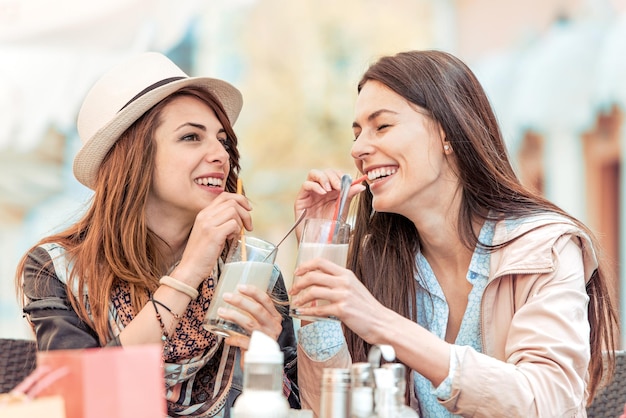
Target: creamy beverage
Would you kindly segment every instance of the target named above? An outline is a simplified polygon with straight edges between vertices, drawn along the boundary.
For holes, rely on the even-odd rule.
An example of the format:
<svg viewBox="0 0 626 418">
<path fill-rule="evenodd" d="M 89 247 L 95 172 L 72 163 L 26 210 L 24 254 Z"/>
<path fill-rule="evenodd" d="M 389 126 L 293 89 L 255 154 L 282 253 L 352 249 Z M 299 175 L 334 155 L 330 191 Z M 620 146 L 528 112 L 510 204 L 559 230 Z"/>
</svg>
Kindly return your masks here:
<svg viewBox="0 0 626 418">
<path fill-rule="evenodd" d="M 308 242 L 302 242 L 299 247 L 297 259 L 297 267 L 304 262 L 317 258 L 323 258 L 333 262 L 343 267 L 346 266 L 348 250 L 348 244 L 306 243 Z"/>
<path fill-rule="evenodd" d="M 298 266 L 307 261 L 317 258 L 324 258 L 342 267 L 346 266 L 348 250 L 348 244 L 309 243 L 302 242 L 299 247 L 296 265 Z M 307 320 L 334 319 L 332 318 L 307 317 L 297 313 L 297 311 L 292 311 L 290 315 Z M 315 300 L 306 306 L 321 306 L 329 303 L 325 300 L 324 300 Z"/>
<path fill-rule="evenodd" d="M 225 264 L 217 285 L 204 325 L 204 328 L 219 335 L 228 336 L 234 333 L 248 335 L 248 333 L 235 323 L 229 322 L 220 318 L 217 313 L 217 309 L 221 307 L 229 309 L 238 309 L 223 301 L 223 294 L 227 292 L 233 293 L 237 292 L 236 287 L 240 284 L 251 285 L 267 291 L 274 267 L 273 263 L 266 263 L 258 261 L 239 261 Z"/>
<path fill-rule="evenodd" d="M 337 220 L 309 218 L 311 219 L 306 219 L 299 245 L 296 266 L 297 267 L 306 262 L 316 258 L 322 258 L 330 261 L 342 267 L 346 267 L 351 228 L 349 224 Z M 290 316 L 308 321 L 323 320 L 337 320 L 335 317 L 301 315 L 301 308 L 321 306 L 329 304 L 327 300 L 316 300 L 304 306 L 290 306 Z M 294 282 L 298 282 L 299 276 L 293 277 Z"/>
</svg>

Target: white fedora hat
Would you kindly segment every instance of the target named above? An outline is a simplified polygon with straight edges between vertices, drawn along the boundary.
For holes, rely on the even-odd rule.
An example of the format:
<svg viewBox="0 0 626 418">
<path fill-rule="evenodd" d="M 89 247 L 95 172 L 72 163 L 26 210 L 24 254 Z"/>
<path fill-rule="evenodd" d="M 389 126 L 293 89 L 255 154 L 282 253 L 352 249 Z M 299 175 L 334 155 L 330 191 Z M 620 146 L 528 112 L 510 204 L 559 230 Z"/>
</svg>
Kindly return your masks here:
<svg viewBox="0 0 626 418">
<path fill-rule="evenodd" d="M 78 132 L 83 145 L 74 159 L 73 168 L 74 175 L 81 183 L 90 188 L 94 188 L 98 170 L 107 153 L 123 132 L 146 112 L 166 97 L 186 86 L 195 86 L 208 90 L 222 104 L 231 124 L 235 123 L 242 108 L 243 100 L 240 91 L 230 84 L 218 79 L 203 77 L 190 77 L 164 55 L 154 52 L 147 52 L 138 55 L 128 61 L 114 67 L 100 78 L 88 92 L 79 111 L 77 123 Z"/>
</svg>

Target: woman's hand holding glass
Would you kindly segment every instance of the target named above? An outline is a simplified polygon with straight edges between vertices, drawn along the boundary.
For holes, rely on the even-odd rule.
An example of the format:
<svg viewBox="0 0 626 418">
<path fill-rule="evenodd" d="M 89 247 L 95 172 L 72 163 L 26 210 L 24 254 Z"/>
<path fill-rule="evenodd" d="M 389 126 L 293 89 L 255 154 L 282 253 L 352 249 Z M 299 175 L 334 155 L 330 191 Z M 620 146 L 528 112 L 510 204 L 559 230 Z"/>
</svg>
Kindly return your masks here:
<svg viewBox="0 0 626 418">
<path fill-rule="evenodd" d="M 231 293 L 225 293 L 223 296 L 224 300 L 230 305 L 241 310 L 233 309 L 228 309 L 220 310 L 219 314 L 222 319 L 237 323 L 251 335 L 253 330 L 259 330 L 276 340 L 282 330 L 282 316 L 277 310 L 272 300 L 267 292 L 254 286 L 244 285 L 238 285 L 237 292 Z M 232 346 L 237 346 L 247 350 L 249 343 L 250 337 L 239 334 L 234 334 L 226 338 L 226 343 Z"/>
<path fill-rule="evenodd" d="M 321 170 L 314 169 L 309 172 L 298 193 L 294 205 L 294 210 L 296 217 L 306 210 L 306 219 L 326 219 L 331 220 L 336 216 L 342 220 L 344 214 L 335 214 L 335 211 L 341 188 L 343 172 L 331 169 Z M 365 186 L 361 184 L 356 184 L 351 186 L 347 197 L 346 206 L 349 207 L 350 202 L 355 195 L 365 190 Z M 314 299 L 303 302 L 299 299 L 290 299 L 291 308 L 305 306 L 300 303 L 312 302 Z M 306 222 L 302 222 L 296 230 L 297 241 L 301 244 L 303 229 Z M 300 266 L 298 266 L 294 272 L 294 277 L 299 277 Z M 303 316 L 309 310 L 303 310 L 298 312 Z M 296 288 L 297 289 L 302 289 L 302 281 Z M 310 265 L 306 261 L 303 266 Z"/>
<path fill-rule="evenodd" d="M 199 212 L 196 218 L 180 261 L 170 275 L 195 287 L 212 274 L 214 269 L 227 241 L 239 239 L 242 228 L 249 231 L 253 230 L 250 212 L 252 208 L 248 200 L 245 196 L 235 193 L 223 192 L 210 204 Z M 225 298 L 228 303 L 242 310 L 230 309 L 219 315 L 224 319 L 234 321 L 250 333 L 254 330 L 259 330 L 277 339 L 282 329 L 282 318 L 265 289 L 261 290 L 251 286 L 238 287 L 238 292 L 226 294 Z M 247 349 L 249 342 L 249 337 L 243 336 L 232 336 L 227 339 L 227 344 Z"/>
<path fill-rule="evenodd" d="M 303 315 L 322 317 L 334 316 L 371 344 L 380 342 L 377 337 L 377 324 L 384 324 L 389 315 L 397 315 L 379 303 L 357 278 L 351 270 L 343 268 L 332 262 L 321 258 L 317 258 L 299 265 L 293 273 L 298 276 L 290 291 L 292 306 L 305 306 L 310 302 L 320 299 L 326 300 L 329 304 L 299 308 Z M 367 321 L 363 316 L 367 314 Z"/>
</svg>

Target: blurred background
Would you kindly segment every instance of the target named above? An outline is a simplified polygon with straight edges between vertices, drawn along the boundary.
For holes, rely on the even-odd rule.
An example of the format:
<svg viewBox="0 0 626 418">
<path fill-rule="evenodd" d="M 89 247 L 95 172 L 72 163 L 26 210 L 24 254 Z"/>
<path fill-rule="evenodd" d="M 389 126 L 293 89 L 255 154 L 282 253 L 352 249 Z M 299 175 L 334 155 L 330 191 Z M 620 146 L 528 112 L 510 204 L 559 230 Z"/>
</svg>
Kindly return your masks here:
<svg viewBox="0 0 626 418">
<path fill-rule="evenodd" d="M 454 53 L 471 66 L 486 89 L 500 121 L 516 169 L 522 181 L 588 224 L 598 235 L 616 273 L 611 289 L 619 306 L 626 306 L 626 298 L 621 290 L 626 277 L 621 261 L 626 260 L 626 229 L 621 212 L 626 203 L 623 163 L 626 140 L 626 0 L 385 0 L 210 0 L 0 0 L 0 337 L 32 338 L 15 298 L 14 273 L 19 258 L 41 237 L 64 227 L 82 212 L 92 193 L 73 178 L 70 164 L 80 145 L 75 129 L 75 118 L 83 96 L 94 81 L 111 66 L 138 52 L 149 50 L 164 52 L 189 74 L 221 77 L 238 87 L 244 95 L 244 108 L 235 128 L 240 140 L 243 184 L 253 204 L 254 234 L 276 243 L 293 221 L 292 202 L 309 169 L 334 167 L 356 174 L 349 152 L 352 142 L 351 126 L 357 81 L 368 65 L 380 56 L 410 49 L 439 49 Z M 295 264 L 295 239 L 292 235 L 279 251 L 278 262 L 288 280 Z"/>
</svg>

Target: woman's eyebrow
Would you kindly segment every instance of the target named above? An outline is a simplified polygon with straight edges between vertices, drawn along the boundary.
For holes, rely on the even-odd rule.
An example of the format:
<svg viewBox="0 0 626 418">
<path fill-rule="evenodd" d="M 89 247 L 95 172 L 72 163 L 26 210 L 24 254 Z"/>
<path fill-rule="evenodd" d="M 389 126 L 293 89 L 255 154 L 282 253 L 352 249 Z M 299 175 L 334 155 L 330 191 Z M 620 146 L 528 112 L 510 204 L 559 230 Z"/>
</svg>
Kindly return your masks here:
<svg viewBox="0 0 626 418">
<path fill-rule="evenodd" d="M 390 113 L 396 115 L 399 113 L 388 109 L 380 109 L 372 113 L 367 117 L 367 121 L 370 122 L 375 119 L 379 116 L 384 113 Z M 352 127 L 355 128 L 360 127 L 360 126 L 356 121 L 352 123 Z"/>
<path fill-rule="evenodd" d="M 185 122 L 176 128 L 176 130 L 180 129 L 184 127 L 189 126 L 205 131 L 207 130 L 205 126 L 201 124 L 197 123 L 189 122 Z"/>
</svg>

